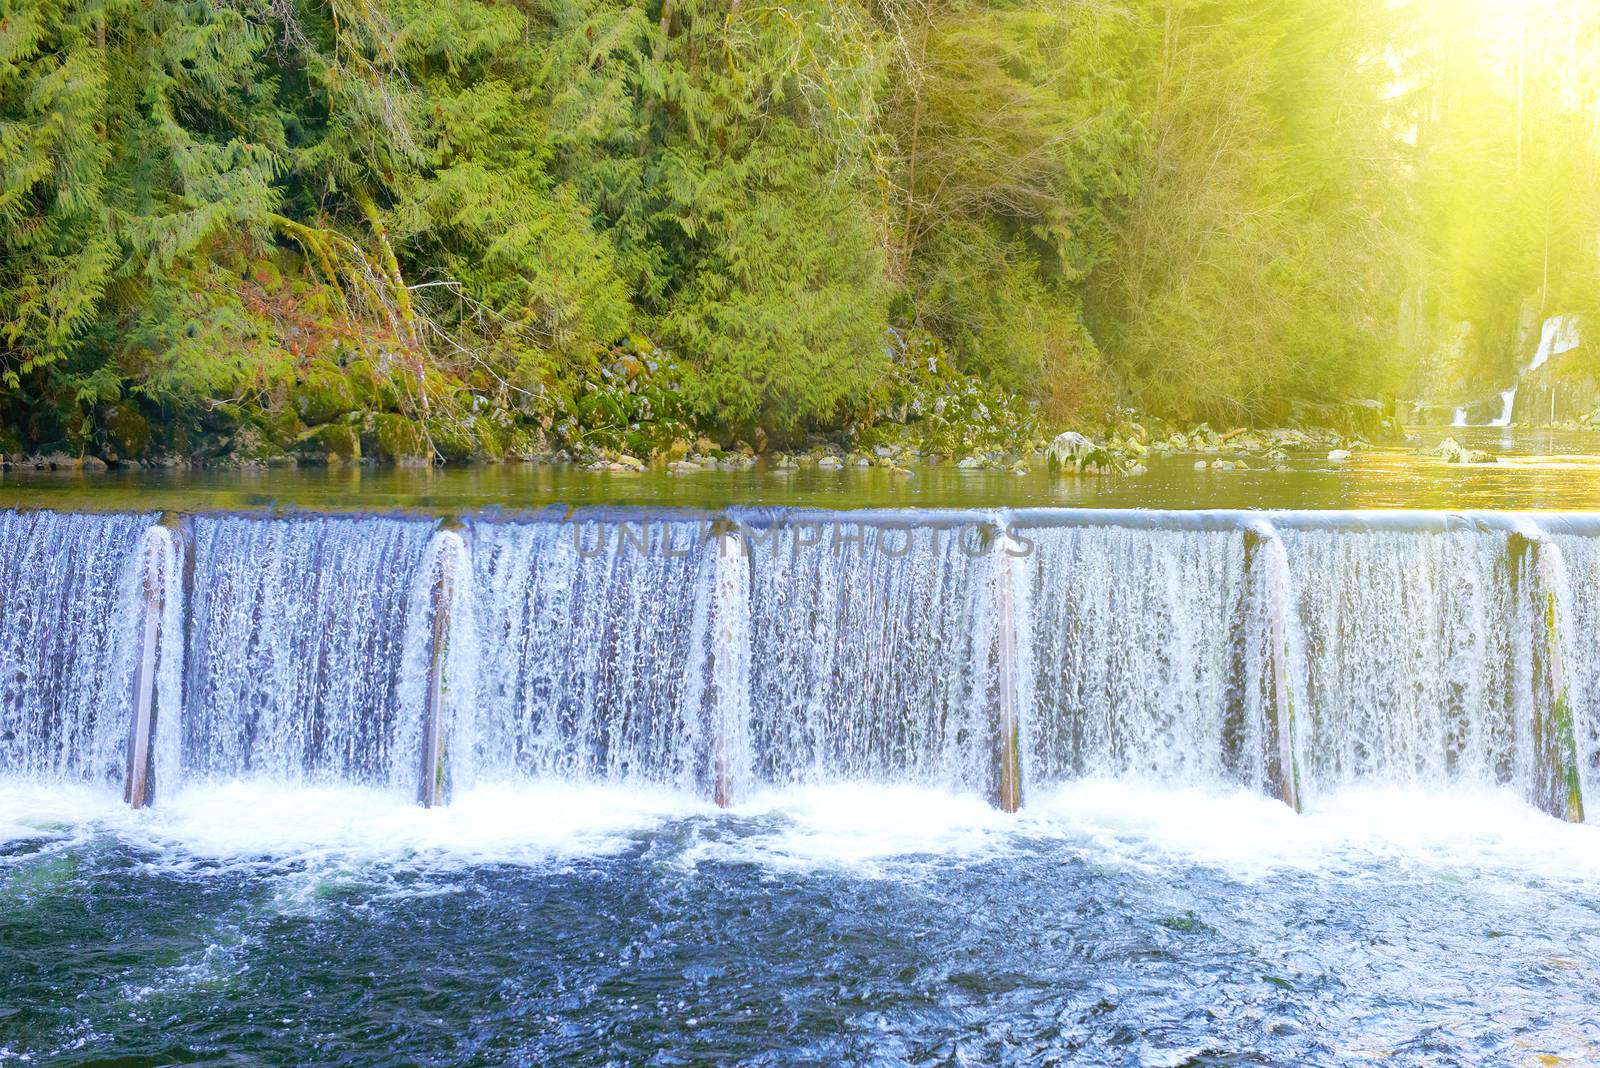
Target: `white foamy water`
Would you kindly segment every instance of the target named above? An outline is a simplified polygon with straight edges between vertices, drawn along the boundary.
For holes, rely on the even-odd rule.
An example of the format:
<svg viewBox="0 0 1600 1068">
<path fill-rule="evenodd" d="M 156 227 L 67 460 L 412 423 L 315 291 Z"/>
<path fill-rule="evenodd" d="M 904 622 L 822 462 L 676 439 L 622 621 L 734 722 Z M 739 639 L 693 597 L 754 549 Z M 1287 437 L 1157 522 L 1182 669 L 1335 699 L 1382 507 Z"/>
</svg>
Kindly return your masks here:
<svg viewBox="0 0 1600 1068">
<path fill-rule="evenodd" d="M 1337 877 L 1405 870 L 1517 889 L 1530 883 L 1600 885 L 1600 828 L 1554 821 L 1504 790 L 1462 788 L 1433 792 L 1407 787 L 1353 787 L 1337 792 L 1299 816 L 1277 802 L 1244 789 L 1173 788 L 1135 779 L 1087 779 L 1042 792 L 1022 813 L 1008 816 L 971 794 L 907 785 L 819 784 L 763 792 L 727 810 L 656 789 L 547 783 L 479 787 L 463 792 L 449 808 L 425 810 L 392 792 L 358 786 L 287 788 L 250 781 L 189 788 L 158 810 L 130 811 L 105 789 L 0 785 L 0 845 L 44 837 L 62 847 L 109 835 L 153 856 L 151 863 L 202 872 L 309 865 L 316 870 L 366 869 L 378 866 L 449 870 L 488 864 L 536 865 L 612 854 L 653 843 L 677 864 L 751 863 L 780 872 L 826 871 L 870 877 L 908 875 L 929 864 L 977 864 L 1044 849 L 1145 873 L 1202 865 L 1230 878 L 1254 882 L 1287 872 Z"/>
<path fill-rule="evenodd" d="M 177 864 L 211 860 L 225 864 L 300 864 L 341 867 L 389 864 L 454 867 L 492 863 L 540 863 L 559 858 L 606 855 L 628 846 L 637 836 L 669 821 L 704 813 L 710 807 L 677 794 L 644 789 L 545 783 L 479 787 L 461 792 L 451 806 L 424 810 L 407 797 L 389 790 L 354 786 L 291 786 L 241 779 L 226 784 L 190 786 L 157 809 L 131 811 L 102 789 L 0 785 L 0 844 L 40 836 L 75 842 L 106 833 Z"/>
</svg>

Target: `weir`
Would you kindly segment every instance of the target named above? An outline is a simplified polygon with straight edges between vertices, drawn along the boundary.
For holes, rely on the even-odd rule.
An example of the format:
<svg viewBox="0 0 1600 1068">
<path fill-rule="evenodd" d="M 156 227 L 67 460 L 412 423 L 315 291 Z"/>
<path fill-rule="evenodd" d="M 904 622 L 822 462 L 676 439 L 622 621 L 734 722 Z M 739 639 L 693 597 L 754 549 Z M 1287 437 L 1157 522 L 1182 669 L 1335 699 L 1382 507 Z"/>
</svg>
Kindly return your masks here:
<svg viewBox="0 0 1600 1068">
<path fill-rule="evenodd" d="M 1038 792 L 1083 776 L 1117 776 L 1188 785 L 1236 784 L 1300 808 L 1354 782 L 1506 786 L 1553 815 L 1579 821 L 1599 775 L 1600 517 L 1479 513 L 758 510 L 723 514 L 612 509 L 438 522 L 410 517 L 194 515 L 177 530 L 144 516 L 0 512 L 0 775 L 118 785 L 134 806 L 189 782 L 249 777 L 288 782 L 349 782 L 409 792 L 428 807 L 473 784 L 549 778 L 658 785 L 729 806 L 765 788 L 834 781 L 905 782 L 988 796 L 1010 811 Z"/>
</svg>

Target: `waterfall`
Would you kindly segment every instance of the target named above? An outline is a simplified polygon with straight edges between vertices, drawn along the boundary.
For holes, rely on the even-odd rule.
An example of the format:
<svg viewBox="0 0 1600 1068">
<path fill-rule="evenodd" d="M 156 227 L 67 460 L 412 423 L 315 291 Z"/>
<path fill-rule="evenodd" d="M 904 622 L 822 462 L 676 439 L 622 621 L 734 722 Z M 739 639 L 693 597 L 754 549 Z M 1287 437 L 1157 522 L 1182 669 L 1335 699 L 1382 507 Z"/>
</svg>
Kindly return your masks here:
<svg viewBox="0 0 1600 1068">
<path fill-rule="evenodd" d="M 1511 703 L 1513 611 L 1505 534 L 1468 529 L 1445 532 L 1303 529 L 1283 532 L 1287 552 L 1296 562 L 1298 615 L 1305 638 L 1307 701 L 1300 722 L 1305 758 L 1303 774 L 1309 790 L 1318 793 L 1359 779 L 1440 782 L 1454 777 L 1474 782 L 1505 781 L 1513 772 L 1507 761 L 1515 740 Z"/>
<path fill-rule="evenodd" d="M 408 739 L 397 745 L 397 691 L 411 597 L 435 525 L 429 521 L 386 518 L 196 516 L 192 521 L 195 557 L 183 750 L 185 775 L 223 777 L 258 775 L 278 779 L 346 780 L 369 783 L 415 782 L 417 752 Z"/>
<path fill-rule="evenodd" d="M 713 603 L 717 566 L 708 519 L 644 519 L 474 523 L 470 526 L 479 639 L 479 674 L 475 714 L 477 775 L 496 780 L 533 776 L 642 781 L 700 791 L 712 780 L 713 742 L 704 724 L 712 691 L 706 676 L 706 633 L 718 606 Z"/>
<path fill-rule="evenodd" d="M 120 784 L 124 773 L 129 722 L 125 714 L 133 680 L 133 652 L 142 615 L 142 542 L 153 517 L 146 515 L 83 515 L 0 511 L 0 774 Z"/>
<path fill-rule="evenodd" d="M 1505 427 L 1511 425 L 1514 409 L 1516 395 L 1518 387 L 1514 385 L 1500 394 L 1502 407 L 1500 416 L 1490 420 L 1487 425 L 1493 427 Z"/>
<path fill-rule="evenodd" d="M 1028 765 L 1030 784 L 1045 785 L 1078 776 L 1136 774 L 1182 783 L 1260 779 L 1264 774 L 1249 757 L 1242 768 L 1228 741 L 1241 638 L 1240 604 L 1244 593 L 1244 532 L 1074 526 L 1027 531 L 1036 546 L 1024 564 L 1030 594 L 1034 682 Z"/>
<path fill-rule="evenodd" d="M 992 726 L 985 706 L 993 684 L 992 642 L 994 601 L 988 516 L 974 515 L 961 524 L 921 523 L 911 514 L 878 522 L 848 517 L 792 517 L 766 527 L 752 537 L 750 715 L 757 777 L 776 784 L 839 780 L 912 781 L 982 792 L 990 791 L 993 772 Z"/>
<path fill-rule="evenodd" d="M 1508 787 L 1546 811 L 1576 819 L 1600 785 L 1600 525 L 1592 517 L 1416 513 L 1105 512 L 1041 509 L 1016 512 L 605 512 L 469 519 L 464 525 L 395 517 L 201 515 L 157 525 L 151 517 L 0 513 L 0 775 L 137 787 L 141 768 L 162 798 L 186 781 L 243 777 L 369 784 L 438 804 L 477 784 L 543 779 L 643 783 L 734 805 L 762 788 L 844 780 L 910 783 L 990 796 L 1007 809 L 1074 777 L 1125 776 L 1189 785 L 1235 784 L 1301 807 L 1357 782 Z"/>
</svg>

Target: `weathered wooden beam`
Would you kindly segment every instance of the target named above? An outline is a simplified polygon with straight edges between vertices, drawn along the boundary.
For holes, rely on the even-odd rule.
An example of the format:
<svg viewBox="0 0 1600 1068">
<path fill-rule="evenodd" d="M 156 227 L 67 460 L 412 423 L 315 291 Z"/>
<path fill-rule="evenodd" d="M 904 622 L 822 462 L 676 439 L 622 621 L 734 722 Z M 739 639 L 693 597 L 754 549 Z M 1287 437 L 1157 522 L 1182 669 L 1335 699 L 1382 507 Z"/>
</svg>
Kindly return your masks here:
<svg viewBox="0 0 1600 1068">
<path fill-rule="evenodd" d="M 137 628 L 137 654 L 129 704 L 131 710 L 124 783 L 124 800 L 135 810 L 146 807 L 154 801 L 153 774 L 155 732 L 157 728 L 158 672 L 168 589 L 168 571 L 177 567 L 178 538 L 175 519 L 169 518 L 145 531 L 138 552 L 139 624 Z"/>
<path fill-rule="evenodd" d="M 1573 822 L 1584 822 L 1585 810 L 1562 638 L 1562 594 L 1569 592 L 1564 559 L 1559 546 L 1541 529 L 1531 524 L 1511 535 L 1508 541 L 1514 604 L 1523 596 L 1531 598 L 1532 618 L 1537 633 L 1528 635 L 1528 705 L 1530 720 L 1527 726 L 1531 755 L 1533 779 L 1528 785 L 1529 801 L 1551 815 Z"/>
<path fill-rule="evenodd" d="M 418 802 L 425 809 L 447 804 L 450 798 L 450 780 L 448 764 L 449 699 L 448 666 L 452 616 L 459 582 L 468 580 L 462 573 L 467 551 L 465 541 L 457 531 L 448 529 L 437 534 L 432 550 L 433 584 L 430 599 L 431 637 L 423 723 Z"/>
<path fill-rule="evenodd" d="M 1266 642 L 1263 659 L 1266 678 L 1247 682 L 1263 688 L 1265 700 L 1260 723 L 1266 791 L 1297 812 L 1303 810 L 1296 750 L 1296 720 L 1289 637 L 1290 592 L 1288 556 L 1281 540 L 1271 527 L 1256 526 L 1246 530 L 1244 543 L 1247 578 L 1257 603 L 1250 609 L 1259 614 L 1261 632 L 1254 639 Z"/>
<path fill-rule="evenodd" d="M 1021 550 L 1015 541 L 1003 533 L 994 543 L 996 654 L 997 660 L 995 725 L 997 780 L 996 804 L 1004 812 L 1018 812 L 1022 803 L 1022 779 L 1020 763 L 1020 725 L 1017 630 L 1015 584 L 1017 577 L 1017 560 Z"/>
<path fill-rule="evenodd" d="M 711 652 L 713 669 L 711 718 L 712 744 L 712 798 L 717 807 L 729 808 L 739 785 L 736 759 L 737 733 L 748 702 L 748 599 L 749 565 L 743 537 L 735 524 L 723 523 L 717 530 L 717 556 L 714 562 L 714 627 Z"/>
</svg>

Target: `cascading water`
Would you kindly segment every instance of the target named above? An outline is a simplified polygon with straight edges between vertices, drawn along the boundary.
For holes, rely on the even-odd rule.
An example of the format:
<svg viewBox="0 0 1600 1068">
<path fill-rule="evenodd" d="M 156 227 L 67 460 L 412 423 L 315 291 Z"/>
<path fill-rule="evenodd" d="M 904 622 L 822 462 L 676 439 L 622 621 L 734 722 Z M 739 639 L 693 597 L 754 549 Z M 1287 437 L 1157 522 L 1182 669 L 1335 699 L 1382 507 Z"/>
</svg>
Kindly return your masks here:
<svg viewBox="0 0 1600 1068">
<path fill-rule="evenodd" d="M 714 699 L 706 673 L 707 636 L 715 613 L 716 558 L 708 520 L 638 520 L 509 523 L 479 522 L 471 526 L 476 607 L 480 641 L 475 727 L 477 774 L 492 781 L 535 776 L 651 782 L 701 791 L 713 780 L 714 742 L 705 726 L 709 700 Z"/>
<path fill-rule="evenodd" d="M 910 514 L 884 523 L 798 516 L 763 528 L 752 539 L 750 714 L 757 779 L 774 784 L 843 780 L 913 781 L 986 792 L 992 788 L 994 749 L 988 703 L 995 679 L 992 657 L 994 599 L 988 516 L 974 515 L 961 525 L 921 524 Z"/>
<path fill-rule="evenodd" d="M 1511 708 L 1513 617 L 1505 534 L 1472 530 L 1434 532 L 1312 529 L 1285 531 L 1286 549 L 1296 563 L 1299 622 L 1306 636 L 1306 707 L 1299 723 L 1306 760 L 1303 772 L 1310 789 L 1320 792 L 1357 779 L 1443 781 L 1452 776 L 1480 782 L 1507 781 L 1514 736 Z"/>
<path fill-rule="evenodd" d="M 656 784 L 727 804 L 765 786 L 845 781 L 911 783 L 991 796 L 1008 808 L 1031 791 L 1085 776 L 1133 776 L 1178 784 L 1239 783 L 1298 807 L 1356 782 L 1509 786 L 1546 811 L 1573 816 L 1600 785 L 1597 652 L 1586 638 L 1600 627 L 1600 543 L 1589 522 L 1349 513 L 1070 513 L 747 513 L 717 520 L 680 513 L 473 521 L 461 530 L 395 518 L 195 516 L 181 534 L 144 516 L 0 515 L 0 771 L 116 784 L 127 774 L 143 671 L 155 673 L 151 770 L 158 786 L 241 777 L 378 784 L 438 804 L 456 787 L 543 778 Z M 153 660 L 140 637 L 162 635 Z"/>
<path fill-rule="evenodd" d="M 0 772 L 19 776 L 120 783 L 124 772 L 128 698 L 132 684 L 136 630 L 142 618 L 142 542 L 153 517 L 138 515 L 74 515 L 42 512 L 0 512 Z"/>
<path fill-rule="evenodd" d="M 1230 709 L 1238 699 L 1233 682 L 1241 670 L 1241 600 L 1245 593 L 1243 531 L 1162 530 L 1157 527 L 1067 526 L 1026 531 L 1036 546 L 1027 559 L 1035 681 L 1027 766 L 1031 785 L 1044 785 L 1084 775 L 1136 774 L 1183 783 L 1213 782 L 1237 776 L 1248 782 L 1265 778 L 1251 757 L 1242 768 L 1229 732 Z"/>
<path fill-rule="evenodd" d="M 184 774 L 217 777 L 256 775 L 279 779 L 345 780 L 371 783 L 416 782 L 417 750 L 397 741 L 397 692 L 412 592 L 435 526 L 431 522 L 384 518 L 258 518 L 198 516 L 192 520 L 195 558 L 185 703 Z"/>
</svg>

